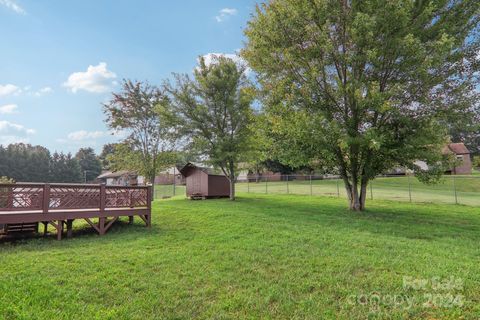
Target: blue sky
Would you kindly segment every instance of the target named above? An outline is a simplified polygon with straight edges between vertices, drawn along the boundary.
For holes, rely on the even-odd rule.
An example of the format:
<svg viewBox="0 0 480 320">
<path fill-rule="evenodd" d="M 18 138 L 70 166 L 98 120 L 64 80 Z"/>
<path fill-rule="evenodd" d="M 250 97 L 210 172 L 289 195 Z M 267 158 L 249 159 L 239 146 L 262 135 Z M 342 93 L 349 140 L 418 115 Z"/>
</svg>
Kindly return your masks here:
<svg viewBox="0 0 480 320">
<path fill-rule="evenodd" d="M 233 54 L 244 45 L 243 29 L 254 9 L 256 0 L 149 0 L 68 0 L 0 0 L 0 29 L 2 33 L 0 49 L 0 145 L 15 142 L 26 142 L 45 146 L 52 151 L 76 152 L 80 147 L 91 146 L 99 152 L 105 143 L 118 141 L 121 137 L 111 135 L 104 123 L 101 103 L 107 101 L 122 79 L 147 80 L 153 84 L 159 84 L 174 72 L 192 72 L 198 56 L 213 53 Z"/>
</svg>

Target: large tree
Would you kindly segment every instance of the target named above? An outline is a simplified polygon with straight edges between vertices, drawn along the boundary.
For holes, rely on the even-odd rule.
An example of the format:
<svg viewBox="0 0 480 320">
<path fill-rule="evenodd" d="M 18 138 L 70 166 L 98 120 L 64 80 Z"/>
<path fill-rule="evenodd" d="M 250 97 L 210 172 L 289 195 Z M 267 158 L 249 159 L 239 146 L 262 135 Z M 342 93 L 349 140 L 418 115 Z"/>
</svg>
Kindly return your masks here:
<svg viewBox="0 0 480 320">
<path fill-rule="evenodd" d="M 221 56 L 215 56 L 211 64 L 207 64 L 204 58 L 200 58 L 198 66 L 194 71 L 194 79 L 186 75 L 177 75 L 175 86 L 169 85 L 176 111 L 181 118 L 183 127 L 190 138 L 189 146 L 202 155 L 205 161 L 213 166 L 221 169 L 230 182 L 230 199 L 235 200 L 235 184 L 238 173 L 238 163 L 247 160 L 252 149 L 252 133 L 251 126 L 253 116 L 252 103 L 254 96 L 245 73 L 245 67 L 228 58 Z"/>
<path fill-rule="evenodd" d="M 102 165 L 100 161 L 96 155 L 93 148 L 82 148 L 76 153 L 75 157 L 78 161 L 84 178 L 84 182 L 94 181 L 96 177 L 100 175 L 102 169 Z"/>
<path fill-rule="evenodd" d="M 50 177 L 49 181 L 57 183 L 78 183 L 83 182 L 83 177 L 80 165 L 78 160 L 69 153 L 67 154 L 55 152 L 52 156 L 51 160 L 50 169 Z"/>
<path fill-rule="evenodd" d="M 0 176 L 7 176 L 21 182 L 48 182 L 50 177 L 50 152 L 45 148 L 41 146 L 33 146 L 29 144 L 17 143 L 19 144 L 11 144 L 6 147 L 0 146 Z"/>
<path fill-rule="evenodd" d="M 127 80 L 123 83 L 121 92 L 112 94 L 112 100 L 104 105 L 104 112 L 106 116 L 106 122 L 110 128 L 127 132 L 128 136 L 121 143 L 116 145 L 114 153 L 108 158 L 112 163 L 112 169 L 119 170 L 119 169 L 134 170 L 139 174 L 145 176 L 148 181 L 153 184 L 157 173 L 175 162 L 175 150 L 178 133 L 175 117 L 171 111 L 171 104 L 166 94 L 159 88 L 144 82 L 134 82 Z"/>
<path fill-rule="evenodd" d="M 377 175 L 396 165 L 413 166 L 414 160 L 423 160 L 434 167 L 440 159 L 440 149 L 446 138 L 445 122 L 451 113 L 464 113 L 476 100 L 479 39 L 478 34 L 479 0 L 271 0 L 266 4 L 259 6 L 246 31 L 248 39 L 243 55 L 258 74 L 266 110 L 267 133 L 272 151 L 278 153 L 285 163 L 296 166 L 314 161 L 337 168 L 343 180 L 352 210 L 364 210 L 368 183 Z"/>
<path fill-rule="evenodd" d="M 101 163 L 102 169 L 106 170 L 110 170 L 112 165 L 110 160 L 109 158 L 114 154 L 115 150 L 116 143 L 108 143 L 103 146 L 101 154 L 98 157 Z"/>
</svg>

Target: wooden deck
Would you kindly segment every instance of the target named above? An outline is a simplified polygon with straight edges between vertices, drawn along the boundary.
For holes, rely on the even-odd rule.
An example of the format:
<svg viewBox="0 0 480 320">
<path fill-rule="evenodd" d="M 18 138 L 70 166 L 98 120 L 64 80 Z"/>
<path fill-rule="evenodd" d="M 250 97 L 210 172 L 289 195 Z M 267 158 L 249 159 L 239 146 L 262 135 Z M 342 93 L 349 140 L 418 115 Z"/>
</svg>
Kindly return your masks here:
<svg viewBox="0 0 480 320">
<path fill-rule="evenodd" d="M 115 221 L 122 216 L 128 217 L 131 224 L 135 216 L 141 218 L 147 227 L 151 227 L 151 209 L 152 193 L 151 187 L 125 187 L 98 185 L 60 184 L 40 184 L 18 183 L 16 184 L 0 184 L 0 225 L 15 225 L 29 223 L 40 223 L 44 225 L 44 233 L 46 233 L 48 225 L 52 225 L 57 231 L 57 239 L 61 241 L 64 230 L 68 236 L 72 236 L 72 225 L 74 220 L 83 219 L 101 235 L 105 234 Z"/>
</svg>

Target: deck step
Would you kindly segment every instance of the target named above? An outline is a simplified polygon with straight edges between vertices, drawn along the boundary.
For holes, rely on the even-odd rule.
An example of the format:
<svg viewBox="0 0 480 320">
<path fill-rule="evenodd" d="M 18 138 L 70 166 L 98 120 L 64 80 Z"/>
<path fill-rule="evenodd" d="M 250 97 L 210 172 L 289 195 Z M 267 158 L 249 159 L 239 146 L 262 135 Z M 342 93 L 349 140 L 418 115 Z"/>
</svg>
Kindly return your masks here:
<svg viewBox="0 0 480 320">
<path fill-rule="evenodd" d="M 8 224 L 4 225 L 4 231 L 6 234 L 13 233 L 33 233 L 38 231 L 38 223 L 18 223 L 16 224 Z"/>
</svg>

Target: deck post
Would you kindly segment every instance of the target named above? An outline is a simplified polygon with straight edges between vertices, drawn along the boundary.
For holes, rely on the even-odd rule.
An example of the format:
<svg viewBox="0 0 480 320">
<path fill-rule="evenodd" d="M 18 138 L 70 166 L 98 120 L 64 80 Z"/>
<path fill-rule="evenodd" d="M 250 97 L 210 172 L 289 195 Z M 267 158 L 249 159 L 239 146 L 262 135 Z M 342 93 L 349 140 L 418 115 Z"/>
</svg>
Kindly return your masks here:
<svg viewBox="0 0 480 320">
<path fill-rule="evenodd" d="M 100 187 L 100 211 L 102 215 L 104 214 L 106 205 L 106 188 L 105 184 L 101 184 Z"/>
<path fill-rule="evenodd" d="M 99 235 L 101 235 L 101 236 L 105 234 L 105 222 L 106 218 L 104 217 L 99 217 L 99 226 L 98 224 L 99 230 Z"/>
<path fill-rule="evenodd" d="M 63 227 L 63 220 L 58 220 L 57 223 L 57 240 L 61 240 L 62 239 Z"/>
<path fill-rule="evenodd" d="M 106 185 L 102 183 L 100 186 L 100 214 L 98 228 L 99 226 L 99 235 L 104 235 L 105 233 L 105 216 L 104 218 L 106 203 Z"/>
<path fill-rule="evenodd" d="M 66 223 L 67 233 L 67 238 L 71 238 L 73 235 L 73 219 L 67 219 Z"/>
<path fill-rule="evenodd" d="M 129 216 L 129 224 L 133 224 L 134 220 L 134 216 Z"/>
<path fill-rule="evenodd" d="M 43 213 L 46 214 L 48 213 L 50 202 L 50 186 L 49 184 L 45 184 L 43 188 L 43 192 L 42 207 Z"/>
</svg>

